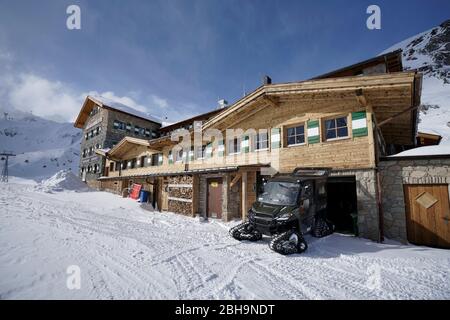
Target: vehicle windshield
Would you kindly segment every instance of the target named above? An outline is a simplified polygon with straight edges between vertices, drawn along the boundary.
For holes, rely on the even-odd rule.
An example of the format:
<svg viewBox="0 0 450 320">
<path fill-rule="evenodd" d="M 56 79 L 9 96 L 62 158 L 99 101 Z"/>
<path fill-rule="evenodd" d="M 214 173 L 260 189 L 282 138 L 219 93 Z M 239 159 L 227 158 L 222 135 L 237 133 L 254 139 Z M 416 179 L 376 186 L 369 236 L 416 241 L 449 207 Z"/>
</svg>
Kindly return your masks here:
<svg viewBox="0 0 450 320">
<path fill-rule="evenodd" d="M 269 182 L 264 185 L 264 190 L 262 194 L 258 197 L 258 201 L 264 203 L 280 205 L 295 205 L 297 198 L 300 186 L 296 183 L 286 182 L 280 182 L 272 181 L 274 182 Z"/>
</svg>

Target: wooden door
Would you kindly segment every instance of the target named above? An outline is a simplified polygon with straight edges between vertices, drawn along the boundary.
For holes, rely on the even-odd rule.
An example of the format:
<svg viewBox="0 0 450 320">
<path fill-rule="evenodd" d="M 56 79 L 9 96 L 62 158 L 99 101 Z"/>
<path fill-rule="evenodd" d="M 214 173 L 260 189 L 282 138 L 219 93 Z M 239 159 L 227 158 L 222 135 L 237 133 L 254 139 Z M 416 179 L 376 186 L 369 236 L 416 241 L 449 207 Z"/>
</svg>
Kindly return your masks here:
<svg viewBox="0 0 450 320">
<path fill-rule="evenodd" d="M 214 218 L 222 218 L 222 191 L 223 189 L 222 178 L 212 178 L 207 180 L 207 216 Z"/>
<path fill-rule="evenodd" d="M 412 243 L 445 248 L 450 248 L 450 219 L 449 196 L 449 188 L 447 184 L 438 184 L 436 185 L 404 185 L 407 231 L 408 241 Z"/>
</svg>

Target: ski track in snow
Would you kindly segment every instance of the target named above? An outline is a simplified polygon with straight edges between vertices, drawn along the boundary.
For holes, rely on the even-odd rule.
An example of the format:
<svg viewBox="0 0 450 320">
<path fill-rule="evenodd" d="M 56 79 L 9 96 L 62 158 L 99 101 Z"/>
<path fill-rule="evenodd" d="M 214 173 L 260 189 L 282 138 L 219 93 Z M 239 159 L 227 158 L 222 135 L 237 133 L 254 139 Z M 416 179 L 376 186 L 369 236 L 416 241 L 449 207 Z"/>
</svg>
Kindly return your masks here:
<svg viewBox="0 0 450 320">
<path fill-rule="evenodd" d="M 267 237 L 256 243 L 238 242 L 228 236 L 226 228 L 236 223 L 204 222 L 170 213 L 159 213 L 142 210 L 134 201 L 104 192 L 73 192 L 45 193 L 31 184 L 0 184 L 0 299 L 28 298 L 61 299 L 81 298 L 108 299 L 373 299 L 450 299 L 450 251 L 416 246 L 405 246 L 394 243 L 382 244 L 337 234 L 321 239 L 306 237 L 310 248 L 302 255 L 282 256 L 270 251 Z M 81 290 L 69 290 L 66 286 L 66 270 L 69 265 L 78 265 L 81 269 Z M 370 274 L 369 269 L 377 265 L 381 275 L 379 288 L 372 289 L 368 284 Z"/>
</svg>

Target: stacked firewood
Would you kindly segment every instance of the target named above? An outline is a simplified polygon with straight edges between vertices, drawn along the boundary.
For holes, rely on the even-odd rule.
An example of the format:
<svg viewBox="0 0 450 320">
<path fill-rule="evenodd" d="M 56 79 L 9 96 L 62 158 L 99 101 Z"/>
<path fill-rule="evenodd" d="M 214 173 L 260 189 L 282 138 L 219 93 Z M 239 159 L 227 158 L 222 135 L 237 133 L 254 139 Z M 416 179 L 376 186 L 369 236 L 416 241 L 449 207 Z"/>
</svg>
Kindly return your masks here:
<svg viewBox="0 0 450 320">
<path fill-rule="evenodd" d="M 169 199 L 168 206 L 169 211 L 185 215 L 191 216 L 192 214 L 192 204 L 188 202 L 184 202 L 180 201 L 172 200 Z"/>
<path fill-rule="evenodd" d="M 172 176 L 174 177 L 169 177 L 169 184 L 191 184 L 193 183 L 193 179 L 192 176 Z"/>
</svg>

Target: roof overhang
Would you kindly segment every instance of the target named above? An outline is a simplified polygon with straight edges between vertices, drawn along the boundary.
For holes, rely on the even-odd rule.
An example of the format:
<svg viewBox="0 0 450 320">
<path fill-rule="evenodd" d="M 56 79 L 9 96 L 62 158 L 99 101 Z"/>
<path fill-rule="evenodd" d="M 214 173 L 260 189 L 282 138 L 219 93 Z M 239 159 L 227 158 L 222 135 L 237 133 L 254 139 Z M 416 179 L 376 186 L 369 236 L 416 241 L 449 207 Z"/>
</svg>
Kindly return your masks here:
<svg viewBox="0 0 450 320">
<path fill-rule="evenodd" d="M 81 129 L 83 128 L 86 122 L 89 117 L 90 113 L 96 104 L 96 102 L 89 96 L 88 95 L 85 99 L 81 109 L 75 121 L 74 126 Z"/>
<path fill-rule="evenodd" d="M 123 159 L 123 157 L 129 153 L 129 152 L 138 147 L 144 147 L 149 148 L 150 144 L 149 145 L 149 140 L 135 138 L 126 136 L 115 145 L 106 155 L 108 158 L 115 159 Z"/>
<path fill-rule="evenodd" d="M 97 180 L 111 180 L 135 178 L 143 178 L 150 177 L 169 176 L 184 175 L 195 174 L 201 174 L 220 173 L 240 171 L 253 171 L 261 169 L 263 167 L 268 167 L 271 165 L 265 164 L 258 165 L 252 165 L 232 166 L 208 168 L 185 170 L 171 171 L 161 172 L 142 174 L 128 175 L 112 177 L 101 177 Z"/>
<path fill-rule="evenodd" d="M 110 106 L 100 100 L 95 98 L 91 96 L 87 96 L 77 117 L 75 121 L 74 126 L 81 129 L 84 127 L 86 122 L 89 117 L 91 111 L 96 105 L 102 108 L 108 109 L 125 114 L 131 115 L 136 118 L 138 118 L 161 125 L 161 124 L 155 121 L 141 117 L 138 115 L 129 113 L 119 109 Z"/>
</svg>

